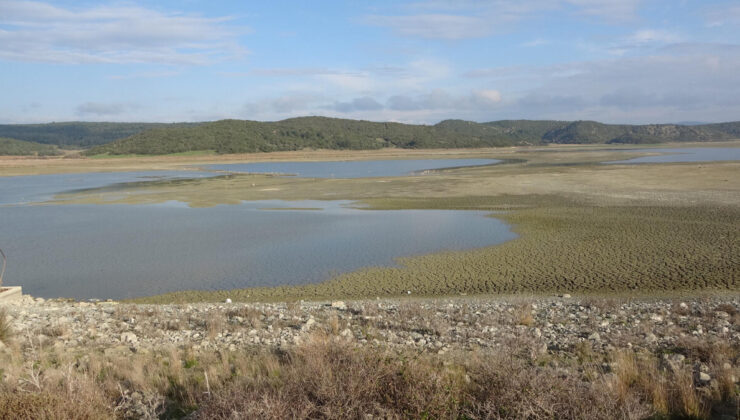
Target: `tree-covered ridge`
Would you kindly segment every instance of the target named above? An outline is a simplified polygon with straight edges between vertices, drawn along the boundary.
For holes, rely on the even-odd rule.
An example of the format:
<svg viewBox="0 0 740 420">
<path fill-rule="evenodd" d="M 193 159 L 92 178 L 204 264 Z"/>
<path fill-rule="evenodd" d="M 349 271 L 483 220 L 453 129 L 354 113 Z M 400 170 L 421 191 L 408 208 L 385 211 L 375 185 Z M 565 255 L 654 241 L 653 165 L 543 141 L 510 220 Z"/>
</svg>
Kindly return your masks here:
<svg viewBox="0 0 740 420">
<path fill-rule="evenodd" d="M 157 128 L 135 134 L 128 138 L 93 148 L 86 154 L 163 154 L 207 150 L 219 153 L 240 153 L 297 150 L 305 148 L 322 149 L 377 149 L 387 147 L 410 148 L 450 148 L 489 147 L 559 143 L 648 143 L 727 140 L 740 137 L 740 122 L 688 126 L 671 124 L 649 125 L 614 125 L 588 121 L 551 121 L 509 120 L 481 123 L 459 120 L 446 120 L 434 125 L 415 125 L 386 122 L 375 122 L 319 117 L 302 117 L 273 122 L 263 122 L 239 120 L 222 120 L 194 126 L 171 126 Z"/>
<path fill-rule="evenodd" d="M 169 124 L 163 123 L 123 123 L 101 122 L 61 122 L 59 123 L 35 124 L 8 124 L 0 125 L 0 137 L 56 145 L 62 147 L 70 147 L 85 148 L 107 143 L 134 135 L 141 132 L 155 128 L 164 127 L 191 126 L 196 124 L 184 123 Z"/>
<path fill-rule="evenodd" d="M 26 141 L 4 138 L 0 138 L 0 155 L 21 156 L 35 155 L 40 156 L 48 156 L 59 155 L 60 153 L 59 149 L 55 146 Z"/>
<path fill-rule="evenodd" d="M 460 120 L 446 120 L 434 125 L 416 125 L 388 122 L 376 122 L 320 117 L 302 117 L 273 122 L 263 122 L 243 120 L 225 120 L 201 123 L 106 123 L 74 122 L 15 125 L 0 125 L 0 137 L 59 146 L 65 148 L 89 148 L 88 154 L 164 154 L 206 150 L 221 153 L 267 152 L 304 149 L 377 149 L 387 147 L 410 148 L 455 148 L 577 143 L 651 143 L 693 141 L 714 141 L 740 138 L 740 122 L 734 122 L 698 125 L 657 124 L 651 125 L 617 125 L 588 121 L 505 120 L 482 123 Z"/>
</svg>

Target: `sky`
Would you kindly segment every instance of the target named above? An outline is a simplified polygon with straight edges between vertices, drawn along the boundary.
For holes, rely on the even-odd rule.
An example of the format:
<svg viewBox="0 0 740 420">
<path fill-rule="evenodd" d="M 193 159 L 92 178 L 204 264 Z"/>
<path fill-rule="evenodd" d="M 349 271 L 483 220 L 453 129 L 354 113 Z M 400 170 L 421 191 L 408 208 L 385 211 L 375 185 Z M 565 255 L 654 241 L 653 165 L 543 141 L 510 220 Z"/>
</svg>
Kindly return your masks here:
<svg viewBox="0 0 740 420">
<path fill-rule="evenodd" d="M 59 121 L 207 121 L 228 118 L 268 121 L 312 115 L 380 121 L 433 124 L 450 117 L 480 122 L 506 119 L 594 120 L 611 123 L 670 123 L 740 121 L 740 1 L 644 0 L 541 0 L 297 1 L 191 0 L 163 1 L 30 1 L 0 0 L 0 123 L 29 123 Z"/>
</svg>

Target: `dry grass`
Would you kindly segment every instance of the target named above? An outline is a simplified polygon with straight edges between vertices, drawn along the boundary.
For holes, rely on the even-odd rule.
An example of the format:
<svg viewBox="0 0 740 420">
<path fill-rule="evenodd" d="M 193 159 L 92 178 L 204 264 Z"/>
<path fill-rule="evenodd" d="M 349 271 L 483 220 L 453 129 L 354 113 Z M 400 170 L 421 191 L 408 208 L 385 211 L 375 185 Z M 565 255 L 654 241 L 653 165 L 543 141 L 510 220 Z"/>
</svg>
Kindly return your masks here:
<svg viewBox="0 0 740 420">
<path fill-rule="evenodd" d="M 514 318 L 515 324 L 529 327 L 534 324 L 535 320 L 532 314 L 533 309 L 531 304 L 523 304 L 518 306 L 514 312 Z"/>
<path fill-rule="evenodd" d="M 0 420 L 55 420 L 61 419 L 78 420 L 98 420 L 114 418 L 114 412 L 101 401 L 82 398 L 78 395 L 69 395 L 59 391 L 30 393 L 16 392 L 0 392 Z"/>
<path fill-rule="evenodd" d="M 5 308 L 0 308 L 0 342 L 4 343 L 8 343 L 12 338 L 14 334 L 10 321 L 9 321 L 7 312 Z"/>
<path fill-rule="evenodd" d="M 0 355 L 4 373 L 0 382 L 0 418 L 179 418 L 192 412 L 193 418 L 223 419 L 244 418 L 325 418 L 406 418 L 535 419 L 694 418 L 708 418 L 731 409 L 738 399 L 733 369 L 725 366 L 739 355 L 737 347 L 708 347 L 709 373 L 720 382 L 715 386 L 698 387 L 693 380 L 691 358 L 675 370 L 663 368 L 656 355 L 625 350 L 617 352 L 608 360 L 611 372 L 603 370 L 595 355 L 578 361 L 562 359 L 558 368 L 538 362 L 541 354 L 533 350 L 534 343 L 515 339 L 495 349 L 440 355 L 379 347 L 355 347 L 328 333 L 320 332 L 308 337 L 302 345 L 286 350 L 197 352 L 186 349 L 162 349 L 123 356 L 107 356 L 98 352 L 76 355 L 38 348 L 24 354 Z"/>
</svg>

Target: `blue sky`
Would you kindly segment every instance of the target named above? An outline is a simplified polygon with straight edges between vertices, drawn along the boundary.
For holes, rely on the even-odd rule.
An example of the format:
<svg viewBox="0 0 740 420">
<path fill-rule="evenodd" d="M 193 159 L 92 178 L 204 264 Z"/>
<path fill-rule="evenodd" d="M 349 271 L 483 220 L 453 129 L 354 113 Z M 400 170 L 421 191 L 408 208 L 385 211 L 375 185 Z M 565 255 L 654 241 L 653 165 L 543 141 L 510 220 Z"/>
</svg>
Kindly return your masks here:
<svg viewBox="0 0 740 420">
<path fill-rule="evenodd" d="M 200 121 L 227 118 L 274 120 L 307 115 L 431 124 L 450 117 L 484 122 L 501 119 L 587 119 L 619 123 L 636 123 L 740 120 L 740 1 L 561 0 L 303 1 L 33 1 L 0 0 L 0 123 L 66 121 Z"/>
</svg>

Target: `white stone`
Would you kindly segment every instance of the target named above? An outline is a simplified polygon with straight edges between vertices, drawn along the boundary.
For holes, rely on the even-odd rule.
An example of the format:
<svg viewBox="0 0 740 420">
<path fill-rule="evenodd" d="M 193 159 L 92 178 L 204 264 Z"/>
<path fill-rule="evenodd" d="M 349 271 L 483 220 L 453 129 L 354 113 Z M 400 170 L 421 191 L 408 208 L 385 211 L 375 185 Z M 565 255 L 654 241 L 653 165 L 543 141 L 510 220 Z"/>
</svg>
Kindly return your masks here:
<svg viewBox="0 0 740 420">
<path fill-rule="evenodd" d="M 331 303 L 331 307 L 337 309 L 342 310 L 346 310 L 347 308 L 345 302 L 341 301 L 335 301 Z"/>
</svg>

